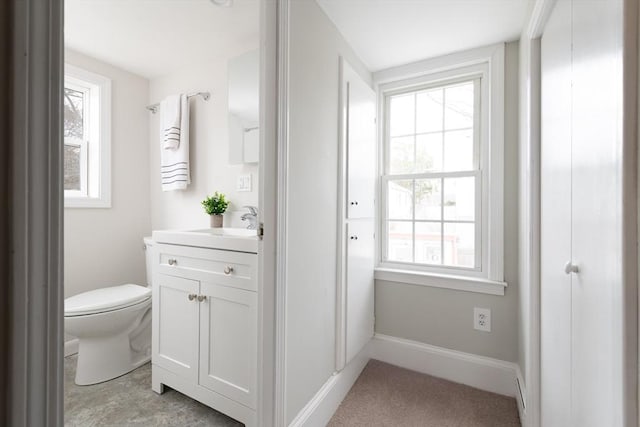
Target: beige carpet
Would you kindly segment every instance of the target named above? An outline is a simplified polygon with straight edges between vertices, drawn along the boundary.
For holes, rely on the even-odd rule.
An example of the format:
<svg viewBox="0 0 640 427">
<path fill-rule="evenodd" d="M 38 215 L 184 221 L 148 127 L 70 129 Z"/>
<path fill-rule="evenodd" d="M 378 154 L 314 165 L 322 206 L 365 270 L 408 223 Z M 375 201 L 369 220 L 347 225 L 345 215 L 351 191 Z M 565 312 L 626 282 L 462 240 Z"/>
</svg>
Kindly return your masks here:
<svg viewBox="0 0 640 427">
<path fill-rule="evenodd" d="M 459 427 L 519 427 L 520 423 L 515 399 L 488 392 L 397 367 L 371 359 L 329 423 L 329 427 L 350 426 L 390 426 Z"/>
</svg>

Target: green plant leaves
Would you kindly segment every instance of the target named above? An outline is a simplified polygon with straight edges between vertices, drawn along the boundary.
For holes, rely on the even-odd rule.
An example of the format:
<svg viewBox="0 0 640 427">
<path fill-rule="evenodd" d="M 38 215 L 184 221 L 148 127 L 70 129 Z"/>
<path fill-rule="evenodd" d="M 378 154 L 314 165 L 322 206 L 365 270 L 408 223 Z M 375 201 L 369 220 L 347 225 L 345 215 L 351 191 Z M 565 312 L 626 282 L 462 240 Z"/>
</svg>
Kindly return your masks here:
<svg viewBox="0 0 640 427">
<path fill-rule="evenodd" d="M 217 192 L 215 192 L 213 196 L 209 196 L 204 199 L 201 203 L 205 211 L 209 215 L 219 215 L 224 213 L 230 203 L 224 194 Z"/>
</svg>

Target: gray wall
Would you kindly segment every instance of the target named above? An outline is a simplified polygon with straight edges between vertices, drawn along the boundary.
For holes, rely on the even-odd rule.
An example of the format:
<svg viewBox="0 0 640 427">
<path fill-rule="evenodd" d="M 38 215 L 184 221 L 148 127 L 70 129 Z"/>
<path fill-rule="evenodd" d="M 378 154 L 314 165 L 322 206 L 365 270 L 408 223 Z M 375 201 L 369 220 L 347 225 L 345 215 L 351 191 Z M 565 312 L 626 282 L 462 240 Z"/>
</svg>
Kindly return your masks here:
<svg viewBox="0 0 640 427">
<path fill-rule="evenodd" d="M 289 127 L 290 136 L 288 206 L 287 268 L 286 403 L 288 425 L 335 371 L 336 252 L 338 149 L 338 73 L 339 55 L 343 56 L 362 74 L 366 81 L 371 82 L 371 76 L 348 46 L 337 30 L 314 0 L 291 1 Z"/>
<path fill-rule="evenodd" d="M 504 296 L 497 296 L 382 281 L 376 281 L 376 333 L 409 339 L 433 345 L 514 362 L 518 360 L 518 168 L 518 42 L 507 43 L 506 54 L 505 113 L 505 217 L 505 281 L 509 283 Z M 492 310 L 492 331 L 488 333 L 473 330 L 473 307 L 488 308 Z"/>
<path fill-rule="evenodd" d="M 142 248 L 144 236 L 150 234 L 150 220 L 148 134 L 149 112 L 144 108 L 149 98 L 149 82 L 144 78 L 77 52 L 65 50 L 65 59 L 68 63 L 112 79 L 111 134 L 111 209 L 66 208 L 64 212 L 64 243 L 65 297 L 98 288 L 129 283 L 146 285 L 146 276 L 144 252 Z"/>
</svg>

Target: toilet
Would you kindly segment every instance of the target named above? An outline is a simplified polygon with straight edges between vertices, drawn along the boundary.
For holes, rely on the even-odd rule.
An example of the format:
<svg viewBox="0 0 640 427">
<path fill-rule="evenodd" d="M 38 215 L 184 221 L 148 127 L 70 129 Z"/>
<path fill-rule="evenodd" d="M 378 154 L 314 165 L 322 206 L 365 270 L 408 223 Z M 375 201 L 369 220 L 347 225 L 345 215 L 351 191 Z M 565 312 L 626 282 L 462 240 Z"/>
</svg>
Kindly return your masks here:
<svg viewBox="0 0 640 427">
<path fill-rule="evenodd" d="M 127 284 L 88 291 L 65 299 L 64 307 L 65 333 L 77 337 L 79 342 L 75 383 L 79 385 L 89 385 L 107 381 L 127 373 L 148 362 L 151 357 L 151 303 L 152 251 L 153 241 L 149 238 L 144 238 L 147 278 L 147 286 Z"/>
</svg>

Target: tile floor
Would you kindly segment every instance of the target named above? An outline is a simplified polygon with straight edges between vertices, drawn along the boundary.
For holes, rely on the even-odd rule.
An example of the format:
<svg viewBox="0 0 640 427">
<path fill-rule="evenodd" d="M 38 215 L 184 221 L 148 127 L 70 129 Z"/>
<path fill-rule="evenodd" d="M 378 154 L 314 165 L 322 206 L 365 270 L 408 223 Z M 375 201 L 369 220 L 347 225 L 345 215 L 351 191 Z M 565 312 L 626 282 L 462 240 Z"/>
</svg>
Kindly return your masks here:
<svg viewBox="0 0 640 427">
<path fill-rule="evenodd" d="M 65 358 L 65 400 L 64 404 L 65 426 L 82 427 L 173 426 L 179 427 L 204 426 L 227 427 L 244 425 L 171 389 L 160 395 L 151 390 L 151 365 L 147 364 L 125 375 L 110 381 L 90 386 L 77 386 L 74 382 L 76 363 L 76 355 Z"/>
</svg>

